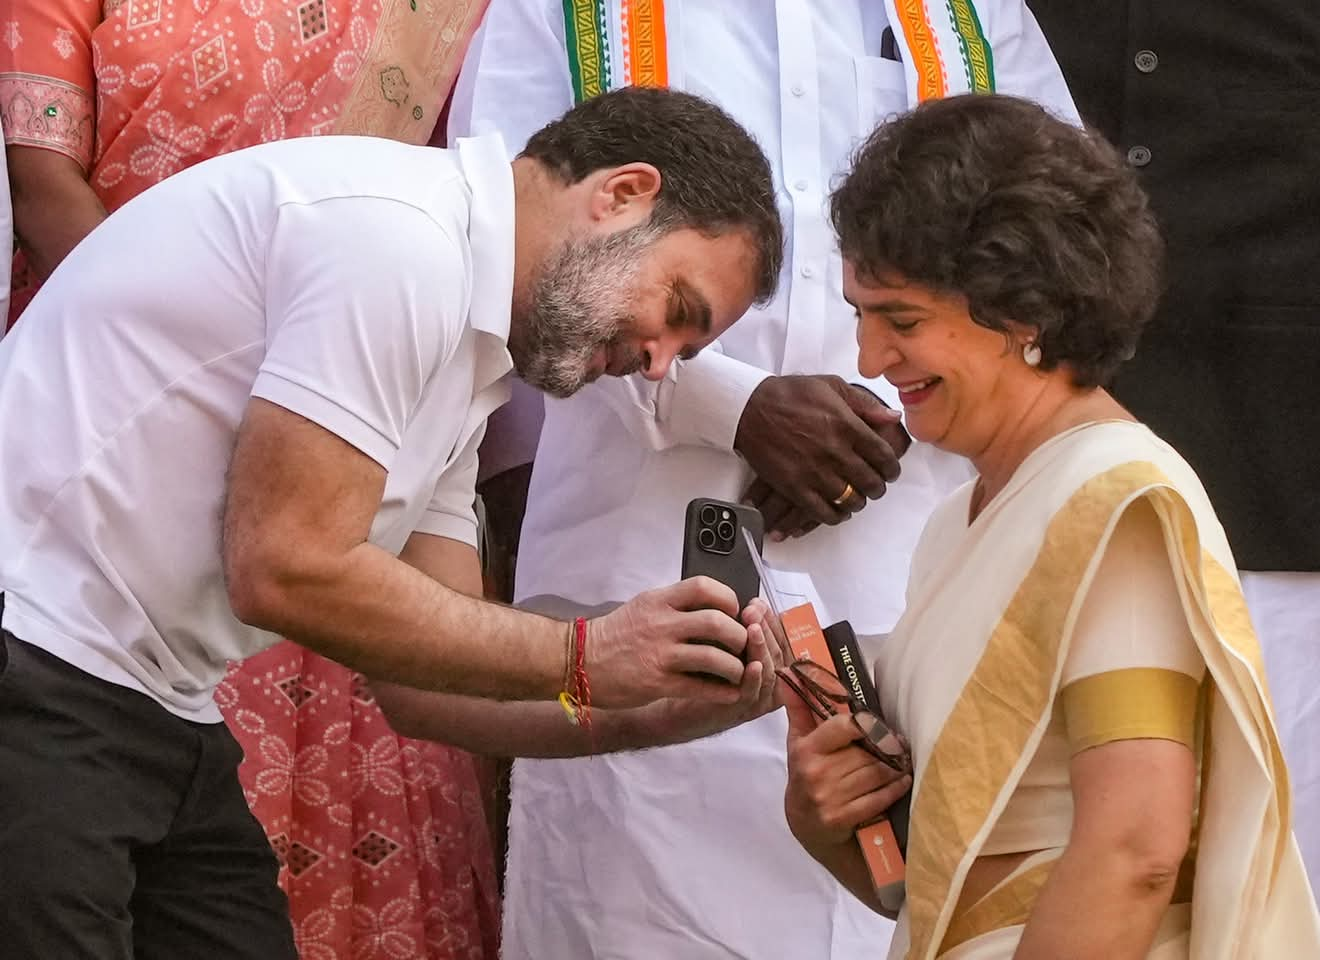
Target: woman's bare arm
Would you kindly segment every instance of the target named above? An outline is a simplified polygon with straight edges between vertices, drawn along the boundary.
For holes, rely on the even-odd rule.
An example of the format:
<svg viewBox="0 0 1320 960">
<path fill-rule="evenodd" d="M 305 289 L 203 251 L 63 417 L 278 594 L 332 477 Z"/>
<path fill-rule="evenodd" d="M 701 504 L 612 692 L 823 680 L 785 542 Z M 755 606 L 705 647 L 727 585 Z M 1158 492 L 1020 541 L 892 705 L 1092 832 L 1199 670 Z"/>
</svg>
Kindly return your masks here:
<svg viewBox="0 0 1320 960">
<path fill-rule="evenodd" d="M 1030 915 L 1014 960 L 1142 960 L 1147 956 L 1162 916 L 1170 904 L 1178 874 L 1190 842 L 1196 785 L 1196 763 L 1191 749 L 1171 740 L 1141 739 L 1110 742 L 1078 753 L 1072 760 L 1070 771 L 1075 810 L 1070 842 L 1050 875 Z"/>
<path fill-rule="evenodd" d="M 44 281 L 69 252 L 107 215 L 104 207 L 88 182 L 80 165 L 69 156 L 49 149 L 29 146 L 10 146 L 6 152 L 12 197 L 15 232 L 31 268 L 40 280 Z"/>
</svg>

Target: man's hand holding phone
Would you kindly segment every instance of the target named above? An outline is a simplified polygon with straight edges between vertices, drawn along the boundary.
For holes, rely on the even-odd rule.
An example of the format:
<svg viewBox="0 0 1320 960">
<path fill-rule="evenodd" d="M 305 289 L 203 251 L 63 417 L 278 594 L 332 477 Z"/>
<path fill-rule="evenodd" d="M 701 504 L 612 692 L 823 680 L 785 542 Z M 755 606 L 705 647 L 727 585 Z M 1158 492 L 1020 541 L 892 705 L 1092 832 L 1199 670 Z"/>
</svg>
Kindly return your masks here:
<svg viewBox="0 0 1320 960">
<path fill-rule="evenodd" d="M 677 584 L 645 593 L 588 624 L 586 663 L 594 705 L 605 708 L 637 706 L 661 700 L 647 716 L 670 732 L 674 739 L 687 739 L 726 728 L 769 711 L 775 706 L 776 671 L 783 666 L 786 647 L 765 602 L 756 597 L 761 583 L 749 550 L 760 546 L 761 519 L 752 508 L 699 497 L 688 505 L 682 562 L 685 579 Z"/>
<path fill-rule="evenodd" d="M 784 652 L 767 623 L 768 609 L 762 600 L 756 599 L 741 613 L 746 632 L 745 665 L 736 700 L 728 704 L 690 699 L 668 699 L 656 703 L 638 712 L 651 740 L 659 744 L 685 742 L 714 734 L 762 716 L 779 707 L 777 675 L 784 662 Z"/>
<path fill-rule="evenodd" d="M 746 667 L 743 658 L 749 642 L 748 629 L 738 619 L 740 613 L 733 589 L 707 577 L 695 577 L 661 589 L 645 592 L 606 615 L 588 622 L 585 664 L 590 683 L 593 705 L 605 708 L 633 707 L 672 697 L 725 705 L 737 704 L 744 694 L 743 684 Z"/>
</svg>

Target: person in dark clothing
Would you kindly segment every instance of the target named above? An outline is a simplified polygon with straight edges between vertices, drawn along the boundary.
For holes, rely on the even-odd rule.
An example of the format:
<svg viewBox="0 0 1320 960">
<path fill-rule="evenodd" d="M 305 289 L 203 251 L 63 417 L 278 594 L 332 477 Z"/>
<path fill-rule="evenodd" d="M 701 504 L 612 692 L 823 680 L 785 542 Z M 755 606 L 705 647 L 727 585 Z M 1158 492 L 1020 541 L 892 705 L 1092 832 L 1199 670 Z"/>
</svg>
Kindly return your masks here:
<svg viewBox="0 0 1320 960">
<path fill-rule="evenodd" d="M 1320 665 L 1320 383 L 1314 368 L 1320 353 L 1320 5 L 1277 0 L 1251 3 L 1126 0 L 1087 6 L 1061 0 L 1028 0 L 1061 66 L 1083 119 L 1120 147 L 1139 171 L 1168 243 L 1166 291 L 1158 314 L 1113 386 L 1118 399 L 1186 456 L 1203 480 L 1227 531 L 1266 657 L 1278 719 L 1294 777 L 1296 828 L 1312 878 L 1320 876 L 1320 753 L 1307 743 L 1320 735 L 1320 703 L 1312 679 Z"/>
</svg>

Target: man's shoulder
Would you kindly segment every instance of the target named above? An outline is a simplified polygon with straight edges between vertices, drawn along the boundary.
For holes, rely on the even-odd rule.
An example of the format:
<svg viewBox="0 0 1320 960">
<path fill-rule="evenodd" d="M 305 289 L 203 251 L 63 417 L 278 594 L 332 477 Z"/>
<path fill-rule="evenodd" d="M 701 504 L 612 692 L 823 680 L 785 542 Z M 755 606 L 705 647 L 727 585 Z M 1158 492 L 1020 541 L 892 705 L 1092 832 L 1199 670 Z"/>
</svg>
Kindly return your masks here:
<svg viewBox="0 0 1320 960">
<path fill-rule="evenodd" d="M 322 199 L 392 200 L 426 209 L 463 202 L 462 172 L 454 150 L 406 144 L 373 137 L 326 136 L 287 141 L 272 145 L 268 155 L 256 159 L 274 175 L 279 202 L 311 202 Z"/>
<path fill-rule="evenodd" d="M 336 173 L 348 179 L 366 178 L 370 180 L 375 172 L 396 172 L 400 166 L 407 167 L 427 160 L 434 168 L 443 170 L 447 162 L 454 164 L 454 151 L 443 148 L 412 144 L 381 137 L 350 135 L 318 135 L 285 139 L 248 147 L 224 156 L 230 159 L 246 158 L 255 164 L 264 161 L 271 165 L 304 168 L 311 172 Z"/>
<path fill-rule="evenodd" d="M 203 222 L 230 225 L 254 243 L 267 236 L 285 209 L 292 207 L 363 218 L 364 224 L 389 214 L 411 208 L 438 222 L 453 218 L 446 215 L 466 212 L 467 192 L 460 166 L 452 151 L 408 145 L 379 138 L 318 136 L 261 144 L 203 161 L 158 184 L 130 202 L 108 222 L 133 218 L 164 219 L 166 225 Z"/>
<path fill-rule="evenodd" d="M 323 243 L 336 237 L 348 252 L 396 267 L 443 258 L 466 261 L 470 255 L 468 224 L 472 193 L 454 151 L 380 141 L 362 137 L 323 137 L 270 157 L 269 171 L 270 206 L 279 224 L 292 226 L 312 243 L 324 231 Z"/>
</svg>

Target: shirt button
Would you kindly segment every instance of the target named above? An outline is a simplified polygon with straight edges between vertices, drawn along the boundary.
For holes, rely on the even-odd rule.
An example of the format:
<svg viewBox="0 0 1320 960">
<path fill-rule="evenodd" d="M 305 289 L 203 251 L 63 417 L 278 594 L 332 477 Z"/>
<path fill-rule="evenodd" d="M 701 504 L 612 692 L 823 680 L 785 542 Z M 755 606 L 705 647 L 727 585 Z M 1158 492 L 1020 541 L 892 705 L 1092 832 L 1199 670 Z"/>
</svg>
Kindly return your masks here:
<svg viewBox="0 0 1320 960">
<path fill-rule="evenodd" d="M 796 97 L 802 97 L 805 93 L 805 88 L 801 83 L 792 84 L 791 91 L 792 95 Z"/>
<path fill-rule="evenodd" d="M 808 187 L 808 181 L 804 179 L 797 179 L 793 185 L 794 189 L 800 192 L 806 191 Z"/>
<path fill-rule="evenodd" d="M 1137 69 L 1141 72 L 1147 74 L 1154 72 L 1158 65 L 1158 57 L 1152 50 L 1141 50 L 1134 56 L 1134 62 Z"/>
<path fill-rule="evenodd" d="M 1130 148 L 1127 153 L 1127 158 L 1130 164 L 1135 167 L 1143 167 L 1150 163 L 1152 159 L 1152 153 L 1150 149 L 1144 146 L 1137 145 Z"/>
<path fill-rule="evenodd" d="M 814 277 L 816 273 L 815 269 L 811 265 L 806 265 L 801 268 L 800 273 L 802 277 L 809 279 Z"/>
</svg>

